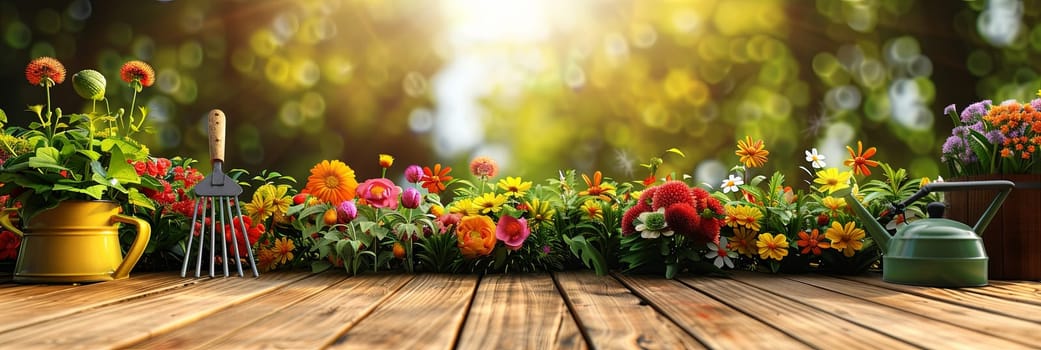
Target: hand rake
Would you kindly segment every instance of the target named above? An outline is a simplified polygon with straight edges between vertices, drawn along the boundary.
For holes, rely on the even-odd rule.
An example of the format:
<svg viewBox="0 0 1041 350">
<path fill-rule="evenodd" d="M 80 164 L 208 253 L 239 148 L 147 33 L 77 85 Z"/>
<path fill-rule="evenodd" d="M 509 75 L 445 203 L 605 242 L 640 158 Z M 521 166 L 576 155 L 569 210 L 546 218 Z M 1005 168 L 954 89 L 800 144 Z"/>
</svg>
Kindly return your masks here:
<svg viewBox="0 0 1041 350">
<path fill-rule="evenodd" d="M 209 251 L 209 277 L 215 277 L 215 266 L 218 258 L 217 235 L 218 226 L 221 231 L 220 254 L 223 276 L 229 276 L 228 237 L 231 238 L 238 275 L 243 277 L 242 258 L 239 253 L 238 232 L 245 244 L 249 262 L 254 277 L 260 277 L 253 258 L 252 249 L 243 220 L 238 220 L 238 227 L 234 227 L 233 215 L 237 214 L 241 219 L 242 213 L 237 198 L 242 192 L 241 186 L 223 172 L 222 168 L 225 148 L 226 118 L 222 111 L 215 109 L 210 112 L 208 118 L 209 150 L 212 162 L 212 173 L 196 185 L 194 190 L 197 196 L 192 217 L 192 225 L 182 267 L 181 278 L 186 276 L 196 229 L 195 222 L 200 222 L 195 277 L 200 277 L 202 269 L 204 249 Z M 228 226 L 232 226 L 232 234 L 228 234 Z M 209 244 L 206 248 L 207 233 L 209 236 Z M 234 202 L 234 214 L 232 210 L 232 202 Z"/>
</svg>

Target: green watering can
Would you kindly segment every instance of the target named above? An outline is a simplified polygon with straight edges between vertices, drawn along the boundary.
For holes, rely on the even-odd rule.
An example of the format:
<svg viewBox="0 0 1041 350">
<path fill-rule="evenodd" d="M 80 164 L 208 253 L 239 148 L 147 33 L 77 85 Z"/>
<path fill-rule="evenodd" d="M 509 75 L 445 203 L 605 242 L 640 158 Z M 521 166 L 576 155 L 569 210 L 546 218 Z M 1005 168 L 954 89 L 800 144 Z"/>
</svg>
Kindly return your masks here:
<svg viewBox="0 0 1041 350">
<path fill-rule="evenodd" d="M 892 236 L 852 194 L 849 190 L 843 190 L 845 198 L 883 253 L 883 280 L 891 283 L 943 287 L 966 287 L 987 285 L 988 258 L 980 235 L 991 221 L 1014 186 L 1012 181 L 997 180 L 991 181 L 940 182 L 929 184 L 901 203 L 894 203 L 885 211 L 880 219 L 886 221 L 903 212 L 906 207 L 932 192 L 991 189 L 999 191 L 974 227 L 955 221 L 943 218 L 945 204 L 934 202 L 927 205 L 928 218 L 917 220 L 901 227 Z"/>
</svg>

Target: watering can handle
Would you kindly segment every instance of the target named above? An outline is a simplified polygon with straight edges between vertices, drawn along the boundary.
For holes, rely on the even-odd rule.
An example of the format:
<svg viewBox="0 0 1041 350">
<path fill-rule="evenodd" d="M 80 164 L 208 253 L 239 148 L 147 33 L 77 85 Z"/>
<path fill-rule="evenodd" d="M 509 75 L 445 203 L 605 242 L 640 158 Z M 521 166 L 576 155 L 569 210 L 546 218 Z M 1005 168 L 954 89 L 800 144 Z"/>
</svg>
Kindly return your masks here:
<svg viewBox="0 0 1041 350">
<path fill-rule="evenodd" d="M 20 237 L 25 235 L 11 222 L 10 215 L 17 212 L 18 208 L 7 208 L 0 212 L 0 226 L 9 231 L 10 231 Z"/>
<path fill-rule="evenodd" d="M 916 193 L 898 205 L 899 208 L 903 208 L 927 195 L 932 192 L 943 192 L 988 189 L 999 190 L 998 194 L 993 200 L 974 227 L 973 230 L 979 234 L 983 232 L 1005 200 L 1011 191 L 1016 186 L 1013 182 L 1006 180 L 990 180 L 986 181 L 939 182 L 930 183 L 924 186 Z"/>
</svg>

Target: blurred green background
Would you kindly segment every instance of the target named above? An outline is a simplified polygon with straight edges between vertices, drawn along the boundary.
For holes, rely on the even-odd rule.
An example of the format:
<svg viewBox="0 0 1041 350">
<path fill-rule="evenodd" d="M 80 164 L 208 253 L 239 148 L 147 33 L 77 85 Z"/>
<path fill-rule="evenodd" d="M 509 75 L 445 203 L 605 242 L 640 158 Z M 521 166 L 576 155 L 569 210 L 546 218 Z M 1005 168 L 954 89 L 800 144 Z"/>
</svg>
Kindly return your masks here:
<svg viewBox="0 0 1041 350">
<path fill-rule="evenodd" d="M 43 90 L 26 83 L 24 65 L 35 56 L 55 56 L 73 73 L 90 67 L 107 75 L 114 108 L 129 101 L 130 90 L 118 78 L 118 67 L 126 60 L 141 59 L 155 66 L 159 81 L 142 94 L 157 132 L 144 139 L 156 156 L 189 156 L 206 161 L 205 114 L 212 108 L 224 109 L 230 121 L 227 167 L 275 170 L 304 180 L 310 167 L 323 159 L 341 159 L 354 168 L 361 179 L 379 176 L 377 153 L 394 154 L 398 173 L 408 164 L 449 164 L 464 177 L 467 162 L 477 154 L 498 159 L 503 173 L 537 179 L 556 176 L 558 169 L 599 170 L 619 180 L 643 179 L 647 172 L 638 165 L 674 146 L 687 154 L 686 159 L 667 155 L 665 171 L 697 175 L 697 180 L 716 185 L 737 162 L 736 141 L 746 135 L 764 139 L 771 156 L 762 173 L 778 170 L 802 178 L 803 151 L 816 146 L 833 166 L 842 166 L 846 145 L 878 146 L 877 159 L 912 170 L 912 176 L 946 175 L 938 155 L 952 124 L 941 112 L 948 103 L 962 107 L 979 100 L 1032 99 L 1038 90 L 1041 65 L 1041 1 L 867 0 L 752 0 L 730 1 L 688 0 L 416 0 L 76 1 L 7 1 L 0 3 L 0 104 L 15 125 L 31 121 L 23 106 L 44 103 Z M 67 110 L 85 107 L 67 82 L 55 90 L 55 103 Z"/>
</svg>

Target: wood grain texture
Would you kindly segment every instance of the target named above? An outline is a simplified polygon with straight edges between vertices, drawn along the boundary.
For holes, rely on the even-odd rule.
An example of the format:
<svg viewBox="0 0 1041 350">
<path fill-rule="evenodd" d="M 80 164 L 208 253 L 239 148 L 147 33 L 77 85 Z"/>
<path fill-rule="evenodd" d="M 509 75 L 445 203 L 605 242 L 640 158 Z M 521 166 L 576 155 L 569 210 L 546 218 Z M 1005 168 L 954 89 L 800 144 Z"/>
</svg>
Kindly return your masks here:
<svg viewBox="0 0 1041 350">
<path fill-rule="evenodd" d="M 0 332 L 59 318 L 86 310 L 171 290 L 196 283 L 196 280 L 175 278 L 170 274 L 146 274 L 132 278 L 77 286 L 65 285 L 29 285 L 17 288 L 20 292 L 0 295 L 0 319 Z"/>
<path fill-rule="evenodd" d="M 805 276 L 792 276 L 788 278 L 804 283 L 899 309 L 970 330 L 986 333 L 992 336 L 1018 342 L 1025 346 L 1036 344 L 1041 326 L 1037 323 L 990 312 L 986 309 L 946 303 L 938 299 L 897 292 L 891 289 L 817 275 L 807 275 Z"/>
<path fill-rule="evenodd" d="M 264 329 L 264 332 L 248 331 L 230 333 L 226 336 L 205 345 L 203 349 L 223 348 L 232 349 L 238 348 L 259 349 L 313 349 L 325 347 L 338 339 L 339 335 L 352 327 L 396 292 L 414 277 L 413 275 L 395 274 L 361 275 L 343 280 L 344 275 L 336 271 L 342 280 L 338 283 L 325 283 L 327 287 L 315 294 L 302 299 L 285 298 L 281 303 L 289 304 L 278 312 L 259 319 L 250 330 Z M 239 313 L 237 308 L 229 311 L 235 312 L 235 318 Z M 398 328 L 392 325 L 385 325 L 390 329 Z M 272 300 L 276 306 L 280 301 Z"/>
<path fill-rule="evenodd" d="M 1007 298 L 1004 293 L 990 292 L 988 287 L 966 288 L 944 288 L 913 286 L 889 283 L 870 277 L 856 276 L 846 278 L 863 283 L 882 287 L 902 293 L 925 296 L 940 300 L 946 303 L 981 308 L 993 312 L 1034 322 L 1041 323 L 1041 305 L 1034 304 L 1032 300 L 1019 300 Z"/>
<path fill-rule="evenodd" d="M 755 273 L 735 273 L 733 278 L 782 295 L 786 295 L 857 324 L 861 327 L 888 334 L 909 343 L 925 348 L 966 349 L 990 348 L 1011 349 L 1028 348 L 1018 343 L 999 338 L 988 337 L 986 334 L 963 328 L 912 313 L 895 306 L 886 306 L 870 301 L 847 295 L 814 287 L 800 282 L 777 276 Z"/>
<path fill-rule="evenodd" d="M 336 349 L 448 349 L 453 347 L 471 301 L 479 278 L 473 275 L 424 274 L 417 276 L 386 301 L 382 303 L 371 313 L 338 338 L 330 347 Z"/>
<path fill-rule="evenodd" d="M 622 283 L 708 347 L 721 349 L 760 348 L 767 346 L 780 349 L 800 349 L 809 348 L 806 344 L 794 339 L 770 325 L 758 320 L 692 288 L 674 280 L 665 280 L 658 276 L 641 276 L 615 275 Z"/>
<path fill-rule="evenodd" d="M 549 274 L 522 274 L 520 275 L 489 275 L 484 277 L 480 283 L 464 327 L 461 332 L 458 347 L 462 349 L 583 349 L 588 347 Z"/>
<path fill-rule="evenodd" d="M 810 299 L 829 294 L 825 291 L 809 287 L 795 295 L 776 294 L 764 289 L 732 279 L 701 277 L 680 278 L 682 282 L 739 310 L 777 328 L 794 338 L 816 347 L 830 349 L 899 349 L 916 347 L 874 330 L 864 328 L 854 323 L 817 308 L 811 303 L 803 303 L 803 299 Z M 821 336 L 822 329 L 832 333 L 840 333 L 844 336 Z M 851 338 L 858 341 L 850 342 Z"/>
<path fill-rule="evenodd" d="M 15 348 L 52 348 L 73 349 L 77 348 L 92 349 L 128 346 L 146 339 L 155 334 L 160 334 L 208 316 L 232 306 L 272 291 L 284 285 L 309 276 L 301 273 L 269 273 L 258 278 L 230 278 L 204 279 L 173 292 L 148 295 L 142 297 L 83 311 L 51 320 L 37 327 L 22 328 L 0 333 L 0 338 L 5 339 L 4 346 Z M 89 298 L 93 293 L 83 293 L 80 297 Z M 172 280 L 188 282 L 193 280 L 178 278 Z"/>
<path fill-rule="evenodd" d="M 555 280 L 581 328 L 589 340 L 591 348 L 602 349 L 700 349 L 705 347 L 670 320 L 646 304 L 614 278 L 609 276 L 597 276 L 591 271 L 561 272 L 555 274 Z"/>
</svg>

